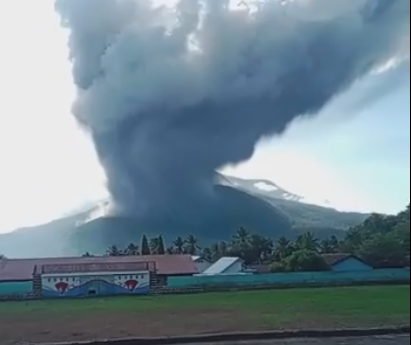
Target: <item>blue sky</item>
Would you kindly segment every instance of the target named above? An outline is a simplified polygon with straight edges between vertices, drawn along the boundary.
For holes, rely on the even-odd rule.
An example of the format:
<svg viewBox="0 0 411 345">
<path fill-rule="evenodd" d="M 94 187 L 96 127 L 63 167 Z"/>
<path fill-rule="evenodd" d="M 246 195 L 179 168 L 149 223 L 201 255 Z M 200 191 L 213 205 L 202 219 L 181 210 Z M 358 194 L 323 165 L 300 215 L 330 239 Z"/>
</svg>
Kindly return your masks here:
<svg viewBox="0 0 411 345">
<path fill-rule="evenodd" d="M 0 98 L 0 152 L 2 170 L 0 177 L 0 205 L 1 209 L 0 232 L 6 232 L 18 227 L 40 223 L 57 217 L 92 200 L 106 196 L 103 171 L 98 164 L 90 142 L 72 119 L 70 108 L 74 95 L 66 49 L 67 34 L 59 28 L 58 17 L 53 13 L 53 0 L 1 0 L 0 5 L 0 40 L 3 44 L 0 65 L 0 86 L 2 94 Z M 410 105 L 409 66 L 399 73 L 392 73 L 379 78 L 373 77 L 361 82 L 314 119 L 305 119 L 293 124 L 283 137 L 264 141 L 251 161 L 238 167 L 226 169 L 228 173 L 243 177 L 270 179 L 292 192 L 301 194 L 317 203 L 326 199 L 341 210 L 396 212 L 410 201 Z"/>
</svg>

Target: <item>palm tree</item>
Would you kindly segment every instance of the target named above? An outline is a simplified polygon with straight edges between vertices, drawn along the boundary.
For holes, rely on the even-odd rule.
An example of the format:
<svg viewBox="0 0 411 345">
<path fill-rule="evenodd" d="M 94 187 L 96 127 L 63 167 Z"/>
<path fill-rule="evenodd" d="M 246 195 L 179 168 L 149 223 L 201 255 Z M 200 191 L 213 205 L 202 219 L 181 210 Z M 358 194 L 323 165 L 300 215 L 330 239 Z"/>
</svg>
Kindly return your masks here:
<svg viewBox="0 0 411 345">
<path fill-rule="evenodd" d="M 293 251 L 292 244 L 290 240 L 283 236 L 277 242 L 275 250 L 275 255 L 277 259 L 278 260 L 282 260 L 291 255 Z"/>
<path fill-rule="evenodd" d="M 152 255 L 156 255 L 159 254 L 160 245 L 160 241 L 159 238 L 152 238 L 149 243 L 149 245 L 150 251 Z"/>
<path fill-rule="evenodd" d="M 203 248 L 202 255 L 203 258 L 210 261 L 213 259 L 213 253 L 212 248 L 205 247 L 207 248 Z"/>
<path fill-rule="evenodd" d="M 319 242 L 318 240 L 313 233 L 309 232 L 306 233 L 301 235 L 296 239 L 295 246 L 297 250 L 299 250 L 318 251 L 319 246 Z"/>
<path fill-rule="evenodd" d="M 175 250 L 174 247 L 168 247 L 166 250 L 166 254 L 170 255 L 174 255 L 175 254 Z"/>
<path fill-rule="evenodd" d="M 139 255 L 139 247 L 133 243 L 130 243 L 126 249 L 126 254 L 130 256 L 135 256 Z"/>
<path fill-rule="evenodd" d="M 192 235 L 189 235 L 185 242 L 186 243 L 185 248 L 185 252 L 190 255 L 196 255 L 199 250 L 201 250 L 201 247 L 198 245 L 199 239 Z"/>
<path fill-rule="evenodd" d="M 219 253 L 220 257 L 223 257 L 228 255 L 229 253 L 229 244 L 228 246 L 227 242 L 223 241 L 218 245 L 219 249 Z"/>
<path fill-rule="evenodd" d="M 173 242 L 173 244 L 175 248 L 175 253 L 178 254 L 182 254 L 184 253 L 184 249 L 186 242 L 182 237 L 177 237 Z"/>
<path fill-rule="evenodd" d="M 330 239 L 330 244 L 333 249 L 334 252 L 336 253 L 341 252 L 341 242 L 334 234 Z"/>
<path fill-rule="evenodd" d="M 218 243 L 214 243 L 210 248 L 211 258 L 209 258 L 213 261 L 216 261 L 225 255 L 222 255 L 220 249 L 220 244 Z"/>
<path fill-rule="evenodd" d="M 114 246 L 109 247 L 107 251 L 108 256 L 121 256 L 122 254 L 122 253 L 118 248 L 116 245 L 112 245 Z"/>
<path fill-rule="evenodd" d="M 326 239 L 322 241 L 321 240 L 320 246 L 320 250 L 321 254 L 335 254 L 336 252 L 330 239 Z"/>
<path fill-rule="evenodd" d="M 246 228 L 242 227 L 239 228 L 237 232 L 233 237 L 233 243 L 236 247 L 241 248 L 248 248 L 250 245 L 252 237 L 250 233 Z"/>
<path fill-rule="evenodd" d="M 247 256 L 242 259 L 250 263 L 257 263 L 259 264 L 267 260 L 272 255 L 273 247 L 273 242 L 269 239 L 259 235 L 253 234 L 250 241 L 250 248 L 247 252 Z"/>
<path fill-rule="evenodd" d="M 158 244 L 157 242 L 158 247 L 157 250 L 157 254 L 161 255 L 165 255 L 166 253 L 165 245 L 163 236 L 159 236 L 158 239 Z"/>
<path fill-rule="evenodd" d="M 350 229 L 349 230 L 346 235 L 346 246 L 349 251 L 352 252 L 358 249 L 362 244 L 364 240 L 364 235 L 363 230 L 361 226 L 357 226 Z"/>
</svg>

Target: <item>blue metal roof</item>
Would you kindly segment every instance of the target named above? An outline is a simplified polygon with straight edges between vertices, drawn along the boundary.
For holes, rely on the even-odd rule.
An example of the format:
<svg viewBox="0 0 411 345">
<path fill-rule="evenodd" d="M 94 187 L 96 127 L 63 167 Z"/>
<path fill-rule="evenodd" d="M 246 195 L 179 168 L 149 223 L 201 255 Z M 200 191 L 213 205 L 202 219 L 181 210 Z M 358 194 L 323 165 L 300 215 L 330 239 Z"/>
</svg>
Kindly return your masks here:
<svg viewBox="0 0 411 345">
<path fill-rule="evenodd" d="M 232 266 L 239 261 L 241 261 L 241 259 L 237 257 L 223 257 L 215 263 L 209 268 L 205 271 L 202 273 L 205 275 L 215 275 L 222 274 L 226 271 Z"/>
</svg>

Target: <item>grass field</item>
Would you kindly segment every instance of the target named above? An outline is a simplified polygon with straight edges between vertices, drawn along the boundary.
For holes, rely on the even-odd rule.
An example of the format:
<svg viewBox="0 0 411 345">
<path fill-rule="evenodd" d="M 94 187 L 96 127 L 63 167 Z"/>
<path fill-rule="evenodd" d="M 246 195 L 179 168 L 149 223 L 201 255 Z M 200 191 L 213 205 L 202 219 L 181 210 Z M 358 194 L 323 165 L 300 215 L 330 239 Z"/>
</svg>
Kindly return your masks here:
<svg viewBox="0 0 411 345">
<path fill-rule="evenodd" d="M 365 287 L 256 291 L 191 295 L 181 295 L 142 297 L 118 297 L 103 299 L 63 300 L 7 303 L 0 304 L 0 333 L 5 341 L 36 342 L 55 342 L 69 339 L 78 340 L 88 340 L 98 338 L 117 338 L 137 336 L 166 336 L 242 331 L 296 329 L 393 326 L 410 324 L 410 286 L 387 286 L 385 287 Z"/>
</svg>

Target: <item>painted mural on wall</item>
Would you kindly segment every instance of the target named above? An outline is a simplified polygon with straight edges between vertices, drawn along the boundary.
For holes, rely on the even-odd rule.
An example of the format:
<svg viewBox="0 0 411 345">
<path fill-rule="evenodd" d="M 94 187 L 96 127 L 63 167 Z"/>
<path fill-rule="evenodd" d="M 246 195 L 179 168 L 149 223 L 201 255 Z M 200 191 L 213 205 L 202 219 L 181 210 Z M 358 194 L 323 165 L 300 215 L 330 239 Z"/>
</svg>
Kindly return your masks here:
<svg viewBox="0 0 411 345">
<path fill-rule="evenodd" d="M 149 272 L 143 272 L 141 273 L 129 273 L 110 275 L 104 274 L 72 276 L 43 276 L 42 281 L 42 295 L 45 297 L 68 297 L 91 296 L 138 294 L 146 294 L 150 291 L 149 280 Z"/>
</svg>

